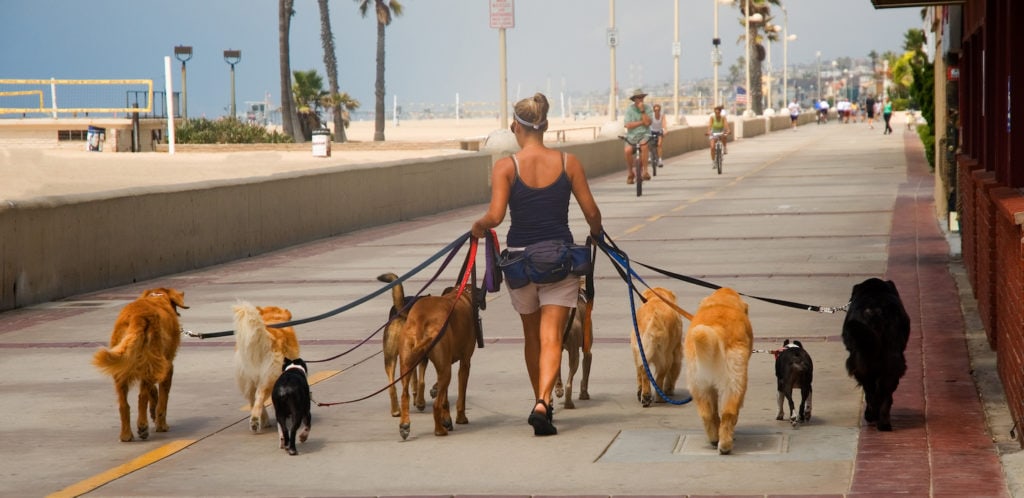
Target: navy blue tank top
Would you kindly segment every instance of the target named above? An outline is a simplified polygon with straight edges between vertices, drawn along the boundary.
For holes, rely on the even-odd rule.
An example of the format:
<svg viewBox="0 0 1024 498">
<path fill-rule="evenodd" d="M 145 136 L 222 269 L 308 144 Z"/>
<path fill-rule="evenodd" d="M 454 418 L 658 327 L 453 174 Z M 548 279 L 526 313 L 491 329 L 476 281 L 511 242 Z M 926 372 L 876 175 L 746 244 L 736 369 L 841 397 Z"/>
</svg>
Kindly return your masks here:
<svg viewBox="0 0 1024 498">
<path fill-rule="evenodd" d="M 565 170 L 566 155 L 562 153 L 562 172 L 552 184 L 537 189 L 526 185 L 519 176 L 519 163 L 513 154 L 512 159 L 515 165 L 515 176 L 510 193 L 509 206 L 511 222 L 506 241 L 507 247 L 520 248 L 538 242 L 548 240 L 561 240 L 572 243 L 573 237 L 568 224 L 568 209 L 572 186 Z"/>
</svg>

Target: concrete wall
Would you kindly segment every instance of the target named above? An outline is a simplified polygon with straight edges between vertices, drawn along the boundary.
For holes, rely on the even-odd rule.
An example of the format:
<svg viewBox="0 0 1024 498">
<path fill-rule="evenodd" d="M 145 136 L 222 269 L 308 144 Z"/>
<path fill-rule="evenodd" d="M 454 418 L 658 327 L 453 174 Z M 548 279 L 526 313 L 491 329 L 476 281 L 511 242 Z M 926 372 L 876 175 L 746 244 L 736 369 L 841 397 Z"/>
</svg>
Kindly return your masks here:
<svg viewBox="0 0 1024 498">
<path fill-rule="evenodd" d="M 103 152 L 131 152 L 131 132 L 132 128 L 131 119 L 121 118 L 63 118 L 55 120 L 33 118 L 29 119 L 0 119 L 0 146 L 51 148 L 65 149 L 70 148 L 86 150 L 86 142 L 82 140 L 58 141 L 58 131 L 67 130 L 86 131 L 89 126 L 104 128 L 106 132 L 106 139 L 103 144 Z M 157 144 L 153 138 L 153 132 L 166 130 L 166 119 L 141 119 L 139 124 L 140 128 L 140 143 L 142 152 L 152 152 Z"/>
<path fill-rule="evenodd" d="M 231 261 L 372 226 L 383 225 L 487 201 L 490 196 L 489 175 L 494 158 L 485 152 L 462 155 L 385 163 L 362 168 L 335 168 L 276 175 L 270 178 L 198 183 L 170 187 L 139 189 L 128 195 L 92 195 L 51 197 L 0 206 L 0 311 Z M 623 143 L 612 138 L 559 146 L 579 157 L 590 177 L 624 173 Z M 708 147 L 703 127 L 683 127 L 668 131 L 663 151 L 669 157 Z M 764 118 L 752 118 L 746 130 L 764 126 Z"/>
</svg>

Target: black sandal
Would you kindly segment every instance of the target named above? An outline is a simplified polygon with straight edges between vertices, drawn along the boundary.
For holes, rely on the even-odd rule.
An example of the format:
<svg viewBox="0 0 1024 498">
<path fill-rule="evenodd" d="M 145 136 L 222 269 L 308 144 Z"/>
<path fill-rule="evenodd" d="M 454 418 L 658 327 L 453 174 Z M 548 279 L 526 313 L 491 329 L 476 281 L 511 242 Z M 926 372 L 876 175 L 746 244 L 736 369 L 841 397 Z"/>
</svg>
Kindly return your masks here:
<svg viewBox="0 0 1024 498">
<path fill-rule="evenodd" d="M 545 436 L 557 434 L 557 430 L 552 422 L 553 416 L 553 408 L 543 400 L 538 399 L 535 404 L 535 408 L 537 404 L 544 406 L 546 413 L 542 414 L 532 410 L 527 421 L 534 429 L 535 436 Z"/>
</svg>

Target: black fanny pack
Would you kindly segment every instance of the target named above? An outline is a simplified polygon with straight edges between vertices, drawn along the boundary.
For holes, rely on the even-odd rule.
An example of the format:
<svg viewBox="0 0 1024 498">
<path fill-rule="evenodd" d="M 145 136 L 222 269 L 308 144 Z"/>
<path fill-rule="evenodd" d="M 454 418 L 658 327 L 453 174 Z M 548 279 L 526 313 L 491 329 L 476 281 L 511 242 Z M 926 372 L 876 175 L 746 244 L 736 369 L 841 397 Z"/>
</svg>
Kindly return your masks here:
<svg viewBox="0 0 1024 498">
<path fill-rule="evenodd" d="M 532 244 L 520 251 L 503 250 L 499 264 L 509 288 L 514 289 L 522 287 L 531 282 L 539 284 L 559 282 L 570 275 L 584 276 L 593 272 L 592 250 L 590 246 L 573 244 L 559 240 L 550 240 Z"/>
</svg>

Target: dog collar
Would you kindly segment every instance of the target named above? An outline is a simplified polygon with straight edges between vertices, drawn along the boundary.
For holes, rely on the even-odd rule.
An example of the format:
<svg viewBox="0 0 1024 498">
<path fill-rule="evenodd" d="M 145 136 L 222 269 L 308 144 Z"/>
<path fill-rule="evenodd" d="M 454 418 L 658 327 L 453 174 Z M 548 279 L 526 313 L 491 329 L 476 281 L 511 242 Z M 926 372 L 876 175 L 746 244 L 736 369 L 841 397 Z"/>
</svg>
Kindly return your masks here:
<svg viewBox="0 0 1024 498">
<path fill-rule="evenodd" d="M 303 375 L 307 374 L 306 370 L 300 365 L 296 364 L 292 364 L 285 368 L 284 371 L 293 370 L 291 369 L 299 370 Z"/>
<path fill-rule="evenodd" d="M 785 346 L 785 348 L 800 348 L 800 346 L 794 343 L 790 343 Z"/>
</svg>

